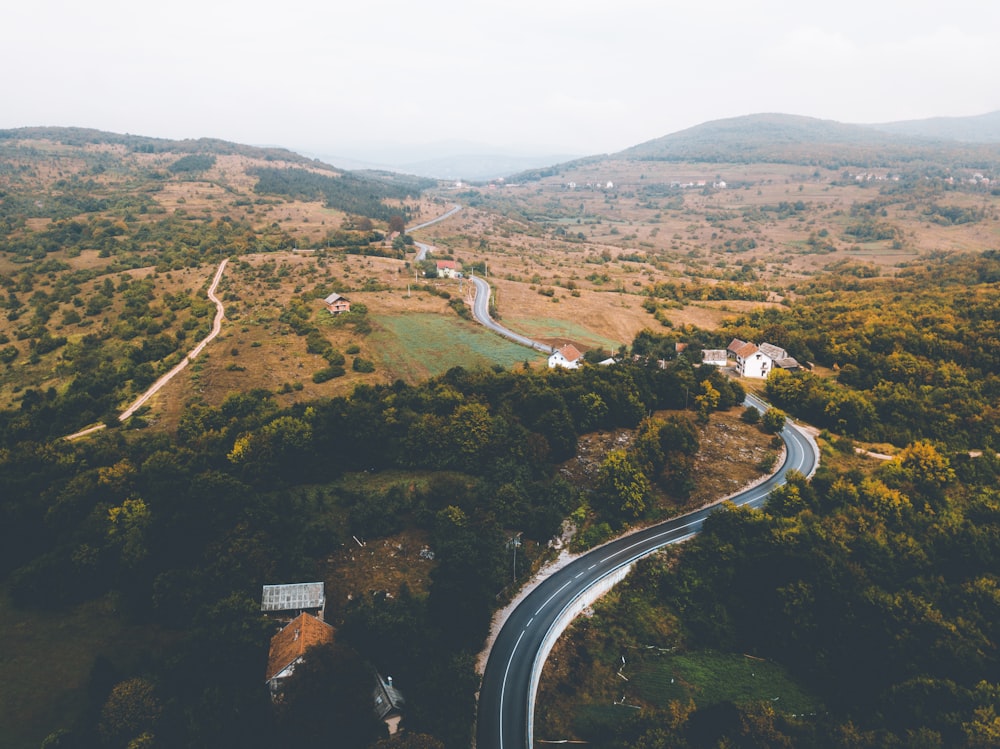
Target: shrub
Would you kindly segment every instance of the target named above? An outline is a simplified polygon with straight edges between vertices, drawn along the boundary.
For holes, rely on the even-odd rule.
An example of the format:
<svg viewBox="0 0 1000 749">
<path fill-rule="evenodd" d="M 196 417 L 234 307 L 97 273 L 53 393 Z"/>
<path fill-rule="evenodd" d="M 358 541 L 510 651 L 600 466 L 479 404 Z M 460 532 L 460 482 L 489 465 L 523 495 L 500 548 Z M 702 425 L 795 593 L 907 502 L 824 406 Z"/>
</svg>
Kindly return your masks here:
<svg viewBox="0 0 1000 749">
<path fill-rule="evenodd" d="M 335 365 L 320 370 L 314 373 L 312 377 L 313 382 L 319 384 L 334 378 L 343 376 L 347 373 L 343 366 Z"/>
</svg>

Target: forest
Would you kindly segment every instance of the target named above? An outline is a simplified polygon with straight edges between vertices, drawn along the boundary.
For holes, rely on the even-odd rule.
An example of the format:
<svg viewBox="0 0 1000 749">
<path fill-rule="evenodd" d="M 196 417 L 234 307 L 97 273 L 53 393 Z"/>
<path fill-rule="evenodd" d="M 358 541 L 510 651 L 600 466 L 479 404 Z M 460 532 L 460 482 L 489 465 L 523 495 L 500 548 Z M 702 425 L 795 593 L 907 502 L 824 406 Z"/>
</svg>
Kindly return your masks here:
<svg viewBox="0 0 1000 749">
<path fill-rule="evenodd" d="M 362 597 L 344 613 L 333 662 L 373 663 L 413 686 L 407 720 L 413 731 L 435 736 L 447 746 L 466 746 L 471 732 L 476 682 L 473 664 L 497 599 L 507 584 L 506 531 L 519 528 L 525 538 L 543 545 L 581 501 L 553 467 L 574 453 L 577 435 L 588 430 L 638 426 L 647 411 L 682 407 L 684 390 L 715 380 L 729 395 L 721 404 L 730 408 L 735 398 L 714 368 L 664 370 L 654 365 L 588 369 L 579 373 L 458 371 L 422 384 L 358 388 L 352 396 L 280 410 L 265 390 L 233 395 L 219 408 L 188 408 L 176 437 L 110 430 L 95 439 L 73 443 L 15 440 L 0 454 L 1 570 L 15 604 L 59 613 L 80 602 L 112 593 L 124 617 L 151 626 L 176 645 L 121 672 L 113 661 L 96 660 L 88 698 L 93 706 L 65 728 L 57 746 L 89 746 L 121 721 L 133 731 L 124 743 L 148 731 L 167 746 L 270 745 L 278 735 L 312 742 L 333 731 L 349 731 L 361 742 L 379 737 L 365 710 L 314 714 L 318 690 L 345 689 L 340 677 L 331 685 L 330 672 L 302 670 L 301 678 L 317 681 L 277 711 L 270 710 L 262 677 L 269 631 L 259 612 L 260 585 L 274 579 L 315 578 L 320 560 L 356 535 L 371 539 L 411 525 L 427 530 L 436 557 L 428 596 Z M 344 473 L 405 471 L 416 477 L 378 496 L 340 495 L 332 486 Z M 644 514 L 609 490 L 606 514 L 619 528 Z M 115 712 L 139 711 L 144 720 L 132 724 Z M 663 445 L 680 444 L 664 432 Z M 137 678 L 146 688 L 125 689 Z"/>
</svg>

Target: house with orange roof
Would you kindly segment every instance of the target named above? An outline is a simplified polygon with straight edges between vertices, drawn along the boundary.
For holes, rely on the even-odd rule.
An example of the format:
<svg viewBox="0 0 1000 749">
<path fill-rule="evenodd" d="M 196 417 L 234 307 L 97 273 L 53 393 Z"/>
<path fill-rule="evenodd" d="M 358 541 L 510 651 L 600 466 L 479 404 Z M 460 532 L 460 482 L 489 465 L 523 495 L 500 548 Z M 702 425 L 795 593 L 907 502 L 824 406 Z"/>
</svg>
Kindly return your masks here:
<svg viewBox="0 0 1000 749">
<path fill-rule="evenodd" d="M 440 260 L 436 262 L 437 274 L 439 278 L 457 278 L 462 276 L 458 265 L 455 261 L 449 260 Z"/>
<path fill-rule="evenodd" d="M 567 344 L 552 353 L 548 360 L 548 368 L 560 367 L 568 369 L 577 369 L 583 361 L 583 355 L 576 347 L 571 344 Z"/>
<path fill-rule="evenodd" d="M 283 681 L 294 673 L 296 667 L 302 663 L 307 657 L 309 649 L 317 646 L 333 643 L 335 628 L 308 613 L 302 613 L 273 636 L 271 640 L 265 679 L 273 700 L 279 700 Z"/>
<path fill-rule="evenodd" d="M 734 358 L 736 370 L 741 376 L 764 379 L 776 368 L 791 370 L 799 369 L 800 364 L 783 349 L 770 343 L 763 343 L 758 346 L 753 343 L 734 338 L 727 349 L 728 354 Z"/>
</svg>

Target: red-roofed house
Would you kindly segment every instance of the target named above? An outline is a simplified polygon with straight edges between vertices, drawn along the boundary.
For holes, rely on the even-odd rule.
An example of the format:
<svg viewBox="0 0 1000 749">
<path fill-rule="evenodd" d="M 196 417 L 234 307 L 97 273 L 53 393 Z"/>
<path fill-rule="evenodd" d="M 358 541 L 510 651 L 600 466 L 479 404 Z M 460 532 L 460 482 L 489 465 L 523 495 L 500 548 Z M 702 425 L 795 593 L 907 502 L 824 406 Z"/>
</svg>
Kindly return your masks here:
<svg viewBox="0 0 1000 749">
<path fill-rule="evenodd" d="M 455 261 L 447 260 L 440 260 L 436 262 L 437 273 L 439 278 L 457 278 L 460 274 L 460 270 L 458 265 Z"/>
<path fill-rule="evenodd" d="M 549 368 L 560 367 L 570 369 L 575 369 L 579 367 L 583 360 L 583 354 L 571 344 L 567 344 L 557 350 L 549 357 L 548 362 Z"/>
<path fill-rule="evenodd" d="M 762 343 L 759 347 L 755 344 L 733 339 L 727 350 L 735 359 L 737 372 L 742 376 L 757 378 L 767 378 L 770 372 L 777 368 L 792 370 L 800 368 L 798 362 L 783 349 L 770 343 Z"/>
<path fill-rule="evenodd" d="M 308 650 L 315 646 L 332 643 L 334 639 L 334 628 L 309 613 L 302 613 L 278 632 L 271 640 L 266 675 L 266 681 L 273 699 L 277 699 L 281 691 L 282 680 L 292 675 L 296 667 L 306 659 Z"/>
</svg>

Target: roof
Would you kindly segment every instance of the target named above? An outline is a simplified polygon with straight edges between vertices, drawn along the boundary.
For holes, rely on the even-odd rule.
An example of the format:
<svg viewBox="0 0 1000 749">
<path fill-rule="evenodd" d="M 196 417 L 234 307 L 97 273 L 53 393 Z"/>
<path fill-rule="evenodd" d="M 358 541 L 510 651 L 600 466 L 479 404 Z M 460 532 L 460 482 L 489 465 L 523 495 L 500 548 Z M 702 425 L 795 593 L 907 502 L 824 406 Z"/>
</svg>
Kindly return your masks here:
<svg viewBox="0 0 1000 749">
<path fill-rule="evenodd" d="M 405 705 L 405 700 L 402 694 L 392 683 L 391 677 L 384 679 L 380 674 L 376 673 L 376 685 L 373 691 L 374 706 L 375 712 L 379 719 L 390 717 L 392 713 L 400 713 Z"/>
<path fill-rule="evenodd" d="M 735 354 L 738 349 L 746 344 L 746 342 L 738 338 L 734 338 L 731 342 L 726 350 Z"/>
<path fill-rule="evenodd" d="M 576 347 L 571 344 L 567 344 L 559 349 L 557 353 L 561 354 L 566 361 L 570 362 L 574 362 L 581 358 L 583 355 Z"/>
<path fill-rule="evenodd" d="M 784 369 L 796 369 L 800 368 L 800 365 L 794 357 L 786 357 L 784 358 L 778 359 L 774 362 L 777 367 Z"/>
<path fill-rule="evenodd" d="M 702 359 L 704 362 L 717 361 L 725 362 L 727 359 L 727 350 L 718 350 L 706 349 L 702 351 Z"/>
<path fill-rule="evenodd" d="M 745 359 L 751 356 L 758 352 L 758 347 L 754 344 L 746 341 L 743 345 L 734 350 L 735 355 L 740 358 Z"/>
<path fill-rule="evenodd" d="M 325 590 L 323 582 L 268 585 L 263 586 L 261 610 L 267 612 L 291 611 L 318 608 L 323 608 L 325 604 Z"/>
<path fill-rule="evenodd" d="M 438 268 L 457 269 L 457 264 L 455 261 L 447 260 L 440 260 L 436 262 L 436 267 Z"/>
<path fill-rule="evenodd" d="M 266 680 L 269 681 L 295 661 L 304 655 L 310 647 L 334 642 L 334 628 L 310 614 L 304 612 L 278 632 L 271 640 L 266 675 Z"/>
<path fill-rule="evenodd" d="M 327 297 L 323 300 L 328 304 L 332 304 L 339 300 L 343 299 L 345 301 L 347 300 L 338 293 L 332 293 Z"/>
<path fill-rule="evenodd" d="M 775 345 L 768 343 L 762 343 L 759 347 L 760 352 L 764 354 L 773 360 L 778 360 L 788 358 L 788 353 L 783 349 Z"/>
</svg>

